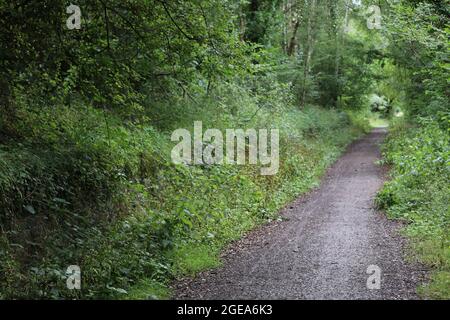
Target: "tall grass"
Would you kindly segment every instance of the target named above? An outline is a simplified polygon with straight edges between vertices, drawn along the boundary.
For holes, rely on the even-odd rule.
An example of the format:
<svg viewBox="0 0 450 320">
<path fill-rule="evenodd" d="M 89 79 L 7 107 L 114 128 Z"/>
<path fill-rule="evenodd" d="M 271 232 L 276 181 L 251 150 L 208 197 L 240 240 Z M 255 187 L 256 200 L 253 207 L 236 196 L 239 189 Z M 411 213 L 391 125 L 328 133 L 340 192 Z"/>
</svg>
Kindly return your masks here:
<svg viewBox="0 0 450 320">
<path fill-rule="evenodd" d="M 404 233 L 411 238 L 414 256 L 420 261 L 432 267 L 433 271 L 431 283 L 419 290 L 427 297 L 445 299 L 450 299 L 450 188 L 449 184 L 450 178 L 449 166 L 450 162 L 450 141 L 447 129 L 440 127 L 436 121 L 422 120 L 419 128 L 397 123 L 384 146 L 385 161 L 391 165 L 392 169 L 391 174 L 392 180 L 387 183 L 379 194 L 377 200 L 381 208 L 385 209 L 390 217 L 403 220 L 408 224 Z"/>
</svg>

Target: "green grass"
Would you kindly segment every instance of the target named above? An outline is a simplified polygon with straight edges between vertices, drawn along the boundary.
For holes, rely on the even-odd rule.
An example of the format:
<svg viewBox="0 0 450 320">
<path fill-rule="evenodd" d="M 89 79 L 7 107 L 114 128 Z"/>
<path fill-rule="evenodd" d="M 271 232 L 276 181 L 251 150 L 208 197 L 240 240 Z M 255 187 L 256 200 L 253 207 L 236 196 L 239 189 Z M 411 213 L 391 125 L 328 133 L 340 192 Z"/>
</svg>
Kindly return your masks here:
<svg viewBox="0 0 450 320">
<path fill-rule="evenodd" d="M 171 295 L 170 289 L 165 285 L 160 282 L 154 280 L 148 279 L 143 279 L 130 290 L 127 295 L 122 295 L 117 298 L 122 298 L 128 300 L 160 300 L 169 299 Z"/>
<path fill-rule="evenodd" d="M 167 254 L 169 259 L 173 261 L 174 276 L 187 275 L 193 275 L 203 270 L 219 267 L 221 264 L 219 257 L 219 250 L 212 245 L 202 244 L 194 245 L 196 244 L 190 244 L 174 249 Z"/>
<path fill-rule="evenodd" d="M 386 119 L 381 118 L 377 116 L 373 116 L 369 118 L 369 122 L 371 127 L 376 128 L 385 128 L 389 127 L 389 121 Z"/>
<path fill-rule="evenodd" d="M 430 284 L 422 286 L 418 289 L 418 293 L 425 297 L 436 300 L 440 299 L 445 300 L 450 300 L 450 271 L 437 271 L 431 275 Z"/>
<path fill-rule="evenodd" d="M 402 233 L 410 239 L 410 244 L 408 254 L 408 260 L 414 263 L 419 263 L 423 264 L 431 270 L 430 277 L 427 282 L 419 286 L 417 289 L 418 294 L 424 298 L 431 299 L 450 299 L 450 250 L 449 241 L 445 240 L 445 236 L 423 231 L 419 232 L 415 231 L 415 224 L 417 220 L 408 227 L 404 228 Z"/>
<path fill-rule="evenodd" d="M 418 290 L 424 297 L 436 299 L 450 299 L 450 288 L 449 283 L 450 263 L 450 193 L 448 182 L 450 178 L 448 168 L 450 143 L 448 134 L 435 122 L 429 122 L 419 127 L 414 127 L 402 125 L 393 128 L 383 148 L 385 160 L 391 167 L 391 180 L 387 182 L 377 197 L 377 203 L 381 208 L 386 210 L 388 217 L 405 221 L 407 225 L 403 231 L 406 236 L 410 238 L 412 258 L 430 267 L 431 271 L 431 281 Z"/>
</svg>

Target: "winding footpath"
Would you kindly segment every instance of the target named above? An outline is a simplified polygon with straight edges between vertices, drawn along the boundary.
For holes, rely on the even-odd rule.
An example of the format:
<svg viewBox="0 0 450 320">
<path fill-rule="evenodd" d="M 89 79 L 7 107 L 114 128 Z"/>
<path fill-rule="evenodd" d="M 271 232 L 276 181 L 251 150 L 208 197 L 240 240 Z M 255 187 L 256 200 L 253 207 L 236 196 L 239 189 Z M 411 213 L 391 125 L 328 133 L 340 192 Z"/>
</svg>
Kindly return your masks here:
<svg viewBox="0 0 450 320">
<path fill-rule="evenodd" d="M 416 288 L 426 277 L 426 273 L 420 265 L 405 262 L 406 249 L 405 241 L 398 233 L 399 223 L 387 220 L 383 214 L 374 209 L 373 199 L 385 180 L 384 169 L 374 163 L 380 158 L 379 146 L 386 134 L 385 129 L 375 129 L 372 133 L 351 144 L 344 155 L 329 169 L 319 188 L 301 197 L 282 211 L 282 221 L 270 223 L 251 232 L 245 237 L 229 246 L 223 254 L 223 266 L 215 270 L 203 272 L 194 278 L 182 279 L 174 284 L 175 299 L 418 299 Z M 381 272 L 380 289 L 368 289 L 368 268 L 371 264 L 377 266 Z"/>
</svg>

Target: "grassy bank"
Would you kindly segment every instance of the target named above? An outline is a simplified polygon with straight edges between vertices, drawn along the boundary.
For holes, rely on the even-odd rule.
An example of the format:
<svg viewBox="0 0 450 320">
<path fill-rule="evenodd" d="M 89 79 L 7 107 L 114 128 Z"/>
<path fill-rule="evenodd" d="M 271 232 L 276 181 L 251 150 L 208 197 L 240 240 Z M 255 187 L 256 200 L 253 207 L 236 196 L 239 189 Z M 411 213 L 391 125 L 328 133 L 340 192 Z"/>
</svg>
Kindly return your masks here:
<svg viewBox="0 0 450 320">
<path fill-rule="evenodd" d="M 223 246 L 257 225 L 275 217 L 279 208 L 299 194 L 316 185 L 320 176 L 350 141 L 361 133 L 365 122 L 354 113 L 349 117 L 347 113 L 311 106 L 301 110 L 293 105 L 281 87 L 273 87 L 254 96 L 239 88 L 231 86 L 219 90 L 220 96 L 205 97 L 195 103 L 187 99 L 152 108 L 138 120 L 128 121 L 126 116 L 83 105 L 48 107 L 18 101 L 14 124 L 8 128 L 9 134 L 0 140 L 0 213 L 2 229 L 0 236 L 0 298 L 122 298 L 167 297 L 167 283 L 181 274 L 190 274 L 219 264 L 217 254 Z M 171 132 L 177 128 L 193 129 L 194 120 L 203 120 L 203 128 L 280 128 L 280 170 L 276 176 L 261 176 L 258 166 L 189 166 L 172 164 L 170 153 L 175 144 L 170 141 Z M 66 289 L 66 268 L 71 265 L 80 265 L 82 274 L 82 290 Z M 271 108 L 261 108 L 262 102 Z M 224 107 L 235 111 L 223 112 Z"/>
<path fill-rule="evenodd" d="M 384 187 L 378 196 L 377 201 L 381 208 L 385 209 L 389 217 L 405 221 L 407 225 L 403 232 L 411 239 L 411 250 L 413 258 L 431 267 L 432 271 L 430 284 L 418 289 L 423 296 L 436 299 L 450 299 L 450 231 L 449 188 L 450 174 L 449 170 L 450 152 L 449 136 L 443 120 L 440 127 L 436 121 L 422 120 L 419 126 L 412 126 L 398 125 L 393 128 L 384 146 L 384 152 L 385 162 L 391 166 L 391 180 Z"/>
<path fill-rule="evenodd" d="M 346 116 L 314 108 L 303 111 L 292 113 L 286 120 L 289 130 L 283 131 L 284 145 L 281 157 L 282 164 L 279 177 L 265 178 L 258 176 L 258 172 L 250 169 L 233 174 L 236 179 L 242 179 L 244 183 L 236 187 L 233 192 L 225 197 L 235 198 L 240 202 L 222 209 L 228 212 L 225 219 L 206 222 L 199 226 L 203 231 L 199 238 L 182 240 L 164 254 L 170 264 L 171 276 L 160 281 L 146 278 L 131 289 L 129 296 L 124 298 L 143 299 L 148 297 L 167 298 L 171 293 L 166 287 L 172 279 L 182 276 L 191 275 L 203 270 L 220 266 L 220 252 L 228 243 L 241 237 L 246 232 L 259 225 L 278 218 L 278 211 L 286 204 L 299 195 L 317 186 L 323 173 L 341 154 L 347 144 L 367 130 L 367 127 L 355 126 Z M 304 122 L 315 123 L 323 129 L 318 128 L 311 130 Z M 319 117 L 314 120 L 308 117 L 319 111 Z M 215 201 L 211 202 L 205 198 L 205 203 L 200 205 L 215 205 Z M 333 121 L 337 121 L 331 130 L 327 130 Z M 199 206 L 198 210 L 202 211 L 206 209 Z M 230 168 L 224 172 L 230 172 Z"/>
</svg>

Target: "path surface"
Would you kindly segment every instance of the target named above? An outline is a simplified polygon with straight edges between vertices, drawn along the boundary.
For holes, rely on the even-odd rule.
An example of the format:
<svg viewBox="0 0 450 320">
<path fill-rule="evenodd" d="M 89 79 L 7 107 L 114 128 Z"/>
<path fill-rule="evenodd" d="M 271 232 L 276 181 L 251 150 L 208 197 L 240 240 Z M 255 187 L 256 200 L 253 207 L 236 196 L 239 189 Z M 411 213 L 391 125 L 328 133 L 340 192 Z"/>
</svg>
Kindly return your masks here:
<svg viewBox="0 0 450 320">
<path fill-rule="evenodd" d="M 285 219 L 262 227 L 250 233 L 243 239 L 231 245 L 223 254 L 224 266 L 216 270 L 204 272 L 193 279 L 184 279 L 174 285 L 176 299 L 417 299 L 415 292 L 417 285 L 425 278 L 425 273 L 420 266 L 407 264 L 404 259 L 405 255 L 405 241 L 398 234 L 399 224 L 388 220 L 373 208 L 373 199 L 384 180 L 383 168 L 373 163 L 380 158 L 379 145 L 385 135 L 384 129 L 375 129 L 372 133 L 350 145 L 346 153 L 331 167 L 323 181 L 320 188 L 301 198 L 283 210 L 282 215 Z M 378 265 L 381 269 L 381 290 L 368 290 L 366 283 L 369 276 L 366 272 L 369 265 Z"/>
</svg>

